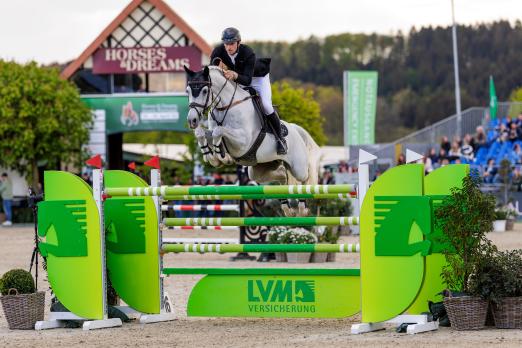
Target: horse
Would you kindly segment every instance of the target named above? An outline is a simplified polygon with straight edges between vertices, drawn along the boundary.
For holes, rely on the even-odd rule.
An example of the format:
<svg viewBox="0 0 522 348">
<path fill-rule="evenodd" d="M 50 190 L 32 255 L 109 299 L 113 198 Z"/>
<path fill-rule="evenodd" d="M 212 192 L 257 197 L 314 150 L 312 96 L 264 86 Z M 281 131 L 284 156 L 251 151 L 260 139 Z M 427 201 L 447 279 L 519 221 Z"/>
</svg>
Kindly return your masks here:
<svg viewBox="0 0 522 348">
<path fill-rule="evenodd" d="M 297 124 L 281 121 L 287 130 L 286 141 L 288 145 L 287 155 L 278 155 L 276 151 L 276 141 L 274 135 L 263 131 L 263 121 L 252 100 L 253 96 L 235 82 L 225 78 L 222 69 L 216 66 L 205 66 L 203 70 L 195 72 L 185 66 L 187 77 L 187 91 L 189 98 L 189 109 L 187 120 L 189 127 L 193 130 L 205 161 L 215 167 L 234 164 L 248 166 L 248 174 L 251 179 L 261 184 L 277 183 L 282 185 L 293 184 L 314 185 L 318 183 L 320 149 L 309 133 Z M 304 216 L 309 213 L 304 201 L 300 199 L 297 212 L 290 207 L 287 200 L 281 200 L 281 206 L 286 216 Z"/>
</svg>

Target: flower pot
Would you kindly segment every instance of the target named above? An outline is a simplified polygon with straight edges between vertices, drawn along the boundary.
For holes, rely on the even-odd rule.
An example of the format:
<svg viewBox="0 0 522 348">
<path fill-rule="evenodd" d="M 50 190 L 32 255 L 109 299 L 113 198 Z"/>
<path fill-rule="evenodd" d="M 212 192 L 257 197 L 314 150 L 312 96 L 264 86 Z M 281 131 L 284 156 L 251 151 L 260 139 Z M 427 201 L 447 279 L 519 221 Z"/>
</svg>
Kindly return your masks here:
<svg viewBox="0 0 522 348">
<path fill-rule="evenodd" d="M 310 262 L 311 254 L 313 253 L 294 253 L 288 252 L 290 253 L 286 253 L 288 263 L 308 263 Z"/>
<path fill-rule="evenodd" d="M 522 297 L 510 297 L 501 299 L 496 303 L 492 303 L 493 311 L 493 315 L 495 322 L 495 327 L 502 329 L 522 329 Z"/>
<path fill-rule="evenodd" d="M 0 298 L 9 329 L 34 329 L 35 322 L 44 320 L 45 296 L 45 291 L 28 294 L 21 294 L 5 295 Z"/>
<path fill-rule="evenodd" d="M 278 262 L 287 262 L 287 258 L 286 253 L 282 252 L 275 252 L 275 261 Z"/>
<path fill-rule="evenodd" d="M 338 253 L 330 252 L 328 254 L 327 252 L 327 257 L 326 262 L 335 262 L 336 260 L 336 254 Z"/>
<path fill-rule="evenodd" d="M 464 296 L 460 297 L 444 297 L 444 305 L 448 314 L 452 328 L 456 330 L 476 330 L 484 328 L 485 325 L 488 307 L 488 302 L 479 297 Z"/>
<path fill-rule="evenodd" d="M 510 219 L 506 220 L 506 231 L 510 231 L 514 229 L 514 225 L 515 221 L 514 219 Z"/>
<path fill-rule="evenodd" d="M 320 252 L 322 253 L 316 252 L 312 253 L 312 254 L 310 262 L 313 263 L 325 263 L 327 259 L 328 255 L 328 253 Z"/>
<path fill-rule="evenodd" d="M 505 232 L 506 230 L 506 220 L 495 220 L 493 223 L 493 231 L 496 232 Z"/>
</svg>

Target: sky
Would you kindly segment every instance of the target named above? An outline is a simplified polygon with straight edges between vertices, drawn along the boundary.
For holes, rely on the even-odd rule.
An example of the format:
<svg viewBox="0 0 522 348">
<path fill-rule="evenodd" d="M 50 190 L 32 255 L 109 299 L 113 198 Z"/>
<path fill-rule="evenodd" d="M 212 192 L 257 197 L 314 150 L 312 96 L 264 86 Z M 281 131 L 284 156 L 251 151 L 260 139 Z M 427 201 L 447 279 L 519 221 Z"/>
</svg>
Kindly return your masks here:
<svg viewBox="0 0 522 348">
<path fill-rule="evenodd" d="M 320 37 L 338 33 L 373 33 L 391 34 L 401 30 L 406 33 L 414 26 L 418 28 L 430 25 L 451 25 L 451 0 L 322 0 L 318 1 L 304 0 L 262 0 L 258 1 L 232 0 L 219 1 L 211 0 L 163 0 L 169 5 L 197 32 L 211 44 L 219 42 L 221 30 L 231 25 L 240 28 L 244 41 L 255 40 L 292 41 L 313 35 Z M 77 57 L 125 7 L 131 0 L 0 0 L 0 58 L 25 62 L 32 60 L 45 64 L 52 62 L 65 62 Z M 522 0 L 455 0 L 455 15 L 458 23 L 469 24 L 505 19 L 511 21 L 522 20 Z"/>
</svg>

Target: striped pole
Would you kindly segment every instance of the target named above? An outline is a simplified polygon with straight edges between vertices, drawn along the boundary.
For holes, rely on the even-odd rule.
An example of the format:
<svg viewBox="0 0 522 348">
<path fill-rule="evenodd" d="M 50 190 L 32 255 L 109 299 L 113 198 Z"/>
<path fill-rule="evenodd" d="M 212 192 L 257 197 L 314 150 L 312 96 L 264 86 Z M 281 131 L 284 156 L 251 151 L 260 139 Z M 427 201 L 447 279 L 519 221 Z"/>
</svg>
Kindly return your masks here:
<svg viewBox="0 0 522 348">
<path fill-rule="evenodd" d="M 235 231 L 239 229 L 239 226 L 168 226 L 169 231 L 170 230 L 231 230 Z"/>
<path fill-rule="evenodd" d="M 206 252 L 225 253 L 254 252 L 298 252 L 302 253 L 307 252 L 324 252 L 357 253 L 361 250 L 358 243 L 356 244 L 168 244 L 164 244 L 162 248 L 163 253 L 172 253 L 195 252 L 202 253 Z"/>
<path fill-rule="evenodd" d="M 192 187 L 172 186 L 150 187 L 131 187 L 109 188 L 105 188 L 105 194 L 109 196 L 162 196 L 185 195 L 217 195 L 236 194 L 240 195 L 245 194 L 282 194 L 286 195 L 303 194 L 311 194 L 348 193 L 356 191 L 356 185 L 350 184 L 345 184 L 341 185 L 295 185 L 241 186 L 204 186 Z"/>
<path fill-rule="evenodd" d="M 245 194 L 223 195 L 172 195 L 163 197 L 166 200 L 251 200 L 274 199 L 283 199 L 287 198 L 298 199 L 350 199 L 357 198 L 357 192 L 346 193 L 310 194 L 293 194 L 290 196 L 287 194 Z"/>
<path fill-rule="evenodd" d="M 212 205 L 162 205 L 162 211 L 239 211 L 239 205 L 235 204 L 216 204 Z"/>
<path fill-rule="evenodd" d="M 254 217 L 244 218 L 240 217 L 226 218 L 210 218 L 206 217 L 198 218 L 165 218 L 163 221 L 166 226 L 305 226 L 328 225 L 334 226 L 355 225 L 359 225 L 359 217 L 351 216 L 352 217 L 347 216 L 345 217 Z"/>
<path fill-rule="evenodd" d="M 239 244 L 239 240 L 232 238 L 163 238 L 162 241 L 163 244 L 183 244 L 187 243 L 192 244 Z"/>
</svg>

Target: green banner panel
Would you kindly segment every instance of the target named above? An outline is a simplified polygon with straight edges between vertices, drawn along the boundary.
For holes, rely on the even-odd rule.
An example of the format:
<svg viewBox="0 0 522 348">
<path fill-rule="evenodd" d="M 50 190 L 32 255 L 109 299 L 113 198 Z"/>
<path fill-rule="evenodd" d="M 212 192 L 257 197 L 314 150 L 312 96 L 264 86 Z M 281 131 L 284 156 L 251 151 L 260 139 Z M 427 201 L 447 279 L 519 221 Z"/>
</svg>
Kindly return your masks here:
<svg viewBox="0 0 522 348">
<path fill-rule="evenodd" d="M 374 144 L 375 140 L 375 121 L 376 113 L 377 93 L 378 75 L 377 71 L 345 71 L 343 75 L 344 97 L 344 133 L 345 145 Z"/>
<path fill-rule="evenodd" d="M 141 96 L 133 96 L 123 95 L 121 96 L 117 95 L 89 96 L 83 96 L 82 99 L 92 111 L 103 110 L 105 115 L 106 129 L 106 134 L 111 134 L 124 132 L 160 130 L 173 131 L 188 131 L 186 124 L 186 120 L 188 113 L 188 97 L 185 95 L 163 95 L 155 96 L 150 94 Z"/>
<path fill-rule="evenodd" d="M 143 313 L 158 314 L 160 310 L 159 246 L 158 237 L 158 227 L 157 214 L 152 197 L 114 197 L 104 202 L 105 215 L 108 275 L 114 288 L 123 301 L 132 308 Z M 146 182 L 137 176 L 129 172 L 116 170 L 108 170 L 104 172 L 105 187 L 112 187 L 124 185 L 130 187 L 141 187 L 148 186 Z"/>
<path fill-rule="evenodd" d="M 193 289 L 188 302 L 187 311 L 188 316 L 223 317 L 261 317 L 294 318 L 342 318 L 352 316 L 360 311 L 360 276 L 276 275 L 208 275 L 199 281 Z"/>
<path fill-rule="evenodd" d="M 38 219 L 39 223 L 39 235 L 46 238 L 39 245 L 42 255 L 46 256 L 48 279 L 54 293 L 61 303 L 74 314 L 87 319 L 103 319 L 104 314 L 103 305 L 103 273 L 99 215 L 90 187 L 77 176 L 70 173 L 57 171 L 46 171 L 44 175 L 45 193 L 45 201 L 39 203 Z"/>
<path fill-rule="evenodd" d="M 428 301 L 439 302 L 443 299 L 439 293 L 446 288 L 442 280 L 441 275 L 442 269 L 446 264 L 445 256 L 440 252 L 440 248 L 437 248 L 438 240 L 441 232 L 434 229 L 431 234 L 426 237 L 432 241 L 430 254 L 425 257 L 425 274 L 422 287 L 415 301 L 407 312 L 411 314 L 419 314 L 423 312 L 429 311 L 428 305 Z M 432 172 L 424 178 L 424 194 L 432 199 L 432 214 L 441 201 L 443 197 L 449 195 L 452 187 L 461 187 L 463 178 L 469 175 L 469 166 L 463 164 L 459 165 L 453 165 L 442 167 Z"/>
<path fill-rule="evenodd" d="M 379 322 L 388 320 L 404 312 L 413 302 L 422 284 L 424 272 L 424 256 L 429 250 L 429 241 L 424 241 L 423 232 L 429 233 L 429 221 L 422 212 L 426 207 L 426 200 L 422 198 L 423 188 L 424 167 L 421 163 L 396 167 L 388 170 L 373 183 L 366 194 L 361 211 L 360 251 L 361 255 L 361 280 L 362 318 L 363 322 Z M 411 210 L 411 196 L 420 198 L 419 204 Z M 401 196 L 405 196 L 406 202 L 401 202 Z M 402 209 L 403 204 L 410 209 Z"/>
</svg>

